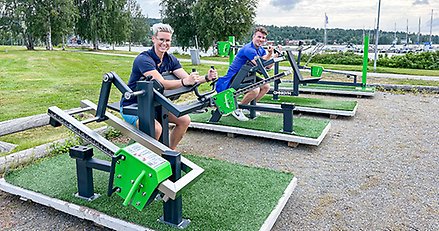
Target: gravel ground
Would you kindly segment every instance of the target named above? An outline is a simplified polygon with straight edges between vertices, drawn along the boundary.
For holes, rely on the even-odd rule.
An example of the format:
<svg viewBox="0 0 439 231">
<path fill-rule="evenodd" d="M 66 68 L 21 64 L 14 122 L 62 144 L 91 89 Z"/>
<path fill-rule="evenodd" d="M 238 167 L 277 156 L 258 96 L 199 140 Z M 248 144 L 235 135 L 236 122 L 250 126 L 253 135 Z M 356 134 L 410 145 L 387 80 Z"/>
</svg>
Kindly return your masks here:
<svg viewBox="0 0 439 231">
<path fill-rule="evenodd" d="M 339 118 L 331 121 L 332 126 L 327 136 L 319 147 L 300 145 L 296 148 L 288 148 L 285 142 L 240 136 L 231 139 L 224 134 L 200 131 L 189 131 L 179 148 L 182 152 L 192 153 L 249 165 L 294 172 L 298 179 L 298 185 L 286 205 L 272 230 L 439 230 L 439 95 L 417 95 L 411 94 L 401 95 L 379 92 L 371 99 L 358 98 L 359 107 L 355 118 Z M 93 224 L 31 202 L 24 202 L 13 196 L 0 192 L 0 230 L 106 230 Z M 203 145 L 198 145 L 202 139 Z"/>
</svg>

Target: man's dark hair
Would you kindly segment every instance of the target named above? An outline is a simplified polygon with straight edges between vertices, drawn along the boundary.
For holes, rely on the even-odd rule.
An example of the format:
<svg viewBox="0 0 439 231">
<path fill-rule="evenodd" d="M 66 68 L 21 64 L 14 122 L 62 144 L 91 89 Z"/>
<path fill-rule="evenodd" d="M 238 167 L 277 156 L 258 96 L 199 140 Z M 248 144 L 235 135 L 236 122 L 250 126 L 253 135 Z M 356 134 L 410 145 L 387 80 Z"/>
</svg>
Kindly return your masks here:
<svg viewBox="0 0 439 231">
<path fill-rule="evenodd" d="M 256 32 L 260 32 L 266 35 L 268 35 L 268 32 L 266 28 L 261 26 L 257 27 L 256 26 L 254 33 L 255 35 Z"/>
</svg>

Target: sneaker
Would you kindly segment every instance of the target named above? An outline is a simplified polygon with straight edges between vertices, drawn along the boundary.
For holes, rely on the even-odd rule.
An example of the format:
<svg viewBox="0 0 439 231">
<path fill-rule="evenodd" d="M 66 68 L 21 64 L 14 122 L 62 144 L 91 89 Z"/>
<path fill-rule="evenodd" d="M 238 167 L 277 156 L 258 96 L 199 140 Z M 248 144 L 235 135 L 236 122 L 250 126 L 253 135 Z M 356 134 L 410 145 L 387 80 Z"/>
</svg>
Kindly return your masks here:
<svg viewBox="0 0 439 231">
<path fill-rule="evenodd" d="M 249 119 L 243 114 L 242 109 L 238 109 L 234 111 L 233 110 L 232 114 L 237 120 L 242 121 L 248 121 Z"/>
<path fill-rule="evenodd" d="M 242 112 L 245 114 L 249 115 L 250 114 L 250 110 L 246 109 L 242 109 Z M 262 114 L 260 112 L 256 111 L 256 117 L 260 116 Z"/>
</svg>

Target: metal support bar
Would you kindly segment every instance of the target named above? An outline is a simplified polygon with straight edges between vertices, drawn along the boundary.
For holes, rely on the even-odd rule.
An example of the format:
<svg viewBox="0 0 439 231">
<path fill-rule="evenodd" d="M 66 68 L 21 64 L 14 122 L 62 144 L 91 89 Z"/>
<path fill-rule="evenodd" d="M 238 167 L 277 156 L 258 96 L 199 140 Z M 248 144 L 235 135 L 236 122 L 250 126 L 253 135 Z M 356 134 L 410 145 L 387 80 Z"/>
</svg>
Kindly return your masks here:
<svg viewBox="0 0 439 231">
<path fill-rule="evenodd" d="M 137 114 L 139 119 L 138 124 L 139 122 L 139 129 L 147 134 L 152 137 L 155 137 L 155 115 L 154 98 L 154 94 L 142 94 L 137 97 L 138 101 L 138 107 Z M 146 92 L 153 92 L 153 81 L 137 81 L 137 91 L 143 90 Z"/>
<path fill-rule="evenodd" d="M 239 108 L 251 110 L 260 111 L 270 112 L 275 113 L 283 113 L 283 109 L 281 108 L 277 105 L 264 104 L 263 106 L 257 105 L 247 105 L 241 104 L 240 103 Z M 285 104 L 287 103 L 283 103 L 281 104 Z"/>
<path fill-rule="evenodd" d="M 281 82 L 281 80 L 279 79 L 274 81 L 274 91 L 277 92 L 279 91 L 279 85 Z M 276 62 L 274 66 L 274 73 L 276 76 L 279 72 L 279 62 Z M 273 94 L 273 100 L 279 100 L 279 98 L 278 94 Z"/>
<path fill-rule="evenodd" d="M 162 126 L 162 133 L 160 137 L 159 141 L 167 146 L 169 146 L 170 143 L 169 138 L 169 131 L 168 127 L 169 127 L 168 111 L 164 108 L 161 106 L 157 106 L 156 108 L 157 118 L 158 116 L 157 120 Z"/>
<path fill-rule="evenodd" d="M 105 116 L 106 106 L 108 103 L 112 83 L 113 79 L 113 75 L 110 74 L 112 73 L 106 73 L 103 77 L 103 79 L 100 91 L 98 104 L 98 108 L 96 113 L 96 117 L 99 118 L 98 121 L 103 121 L 107 119 Z"/>
<path fill-rule="evenodd" d="M 160 221 L 166 224 L 182 229 L 188 226 L 191 220 L 183 219 L 182 216 L 182 196 L 180 195 L 174 199 L 170 199 L 163 204 L 163 209 L 164 215 L 160 219 Z M 170 179 L 173 183 L 177 181 L 181 178 L 181 154 L 174 151 L 168 150 L 163 153 L 162 156 L 165 159 L 171 164 L 172 171 L 173 173 Z"/>
<path fill-rule="evenodd" d="M 71 116 L 67 113 L 55 106 L 53 106 L 48 109 L 48 115 L 55 121 L 60 123 L 72 131 L 86 141 L 89 142 L 103 152 L 111 157 L 119 150 L 119 147 L 114 144 L 103 137 Z M 93 111 L 96 112 L 96 107 L 98 107 L 94 104 Z M 111 113 L 106 113 L 105 116 L 111 115 Z"/>
<path fill-rule="evenodd" d="M 328 81 L 323 81 L 321 80 L 315 83 L 316 84 L 325 84 L 329 85 L 344 86 L 356 86 L 361 87 L 362 85 L 361 83 L 351 82 L 353 83 L 349 82 L 344 82 Z"/>
</svg>

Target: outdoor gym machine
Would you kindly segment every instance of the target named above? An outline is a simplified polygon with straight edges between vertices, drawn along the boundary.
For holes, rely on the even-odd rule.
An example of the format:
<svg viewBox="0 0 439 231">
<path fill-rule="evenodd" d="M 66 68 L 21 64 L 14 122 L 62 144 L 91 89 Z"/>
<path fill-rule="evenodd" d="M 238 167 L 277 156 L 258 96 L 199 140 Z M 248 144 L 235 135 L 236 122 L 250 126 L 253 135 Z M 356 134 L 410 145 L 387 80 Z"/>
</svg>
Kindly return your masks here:
<svg viewBox="0 0 439 231">
<path fill-rule="evenodd" d="M 99 149 L 110 157 L 112 161 L 106 161 L 93 158 L 93 148 L 82 146 L 75 146 L 70 149 L 70 156 L 76 160 L 77 180 L 78 191 L 77 196 L 90 201 L 98 197 L 94 192 L 93 183 L 93 169 L 109 172 L 109 177 L 107 195 L 110 196 L 115 193 L 124 199 L 123 205 L 132 204 L 136 209 L 141 210 L 155 199 L 158 193 L 163 193 L 163 209 L 164 213 L 160 220 L 164 223 L 180 228 L 186 227 L 190 221 L 182 218 L 182 199 L 181 192 L 198 179 L 204 170 L 153 138 L 153 134 L 154 130 L 150 123 L 145 122 L 152 113 L 138 113 L 142 123 L 141 131 L 135 128 L 106 111 L 111 85 L 114 84 L 123 94 L 126 98 L 138 96 L 140 102 L 153 107 L 159 104 L 163 108 L 178 116 L 188 113 L 193 110 L 209 105 L 210 101 L 205 99 L 208 93 L 200 94 L 196 91 L 199 101 L 192 105 L 177 107 L 166 98 L 161 97 L 164 88 L 155 81 L 139 81 L 139 90 L 134 92 L 114 73 L 106 73 L 103 79 L 99 102 L 97 106 L 89 101 L 80 102 L 84 108 L 69 114 L 55 106 L 48 109 L 51 125 L 56 126 L 64 125 L 85 140 Z M 84 125 L 91 122 L 101 122 L 102 120 L 138 142 L 121 149 Z M 76 120 L 71 114 L 79 113 L 93 110 L 97 116 L 83 121 Z M 180 92 L 176 91 L 169 91 L 167 95 L 171 97 L 177 97 Z M 139 110 L 146 108 L 139 105 Z M 180 171 L 186 172 L 184 177 Z M 180 89 L 184 92 L 190 89 Z M 168 141 L 163 137 L 163 143 Z M 135 110 L 129 107 L 128 110 Z"/>
<path fill-rule="evenodd" d="M 315 83 L 322 84 L 332 85 L 353 86 L 360 87 L 364 89 L 367 85 L 367 74 L 368 58 L 369 40 L 369 36 L 365 34 L 364 41 L 363 55 L 362 74 L 362 79 L 361 83 L 357 83 L 357 75 L 352 73 L 337 71 L 329 70 L 325 70 L 320 66 L 314 66 L 308 67 L 306 66 L 309 61 L 303 66 L 300 65 L 302 54 L 302 49 L 299 49 L 297 63 L 300 69 L 307 69 L 311 71 L 311 77 L 321 77 L 323 72 L 330 73 L 346 75 L 348 78 L 353 77 L 353 82 L 348 82 L 326 81 L 319 81 Z"/>
<path fill-rule="evenodd" d="M 273 75 L 275 76 L 270 77 L 267 72 L 266 67 L 273 64 L 278 65 L 278 63 L 286 59 L 282 56 L 280 57 L 271 59 L 266 61 L 259 57 L 255 57 L 256 65 L 255 67 L 252 63 L 248 63 L 242 66 L 238 73 L 233 78 L 231 82 L 230 88 L 213 96 L 215 104 L 217 108 L 212 114 L 212 116 L 209 121 L 215 123 L 219 121 L 223 114 L 229 114 L 238 108 L 237 102 L 236 98 L 240 95 L 242 95 L 254 89 L 277 80 L 292 73 L 291 71 L 287 71 Z M 282 103 L 281 108 L 275 107 L 256 105 L 256 101 L 254 100 L 248 105 L 239 105 L 239 108 L 250 109 L 250 118 L 256 118 L 256 111 L 264 111 L 278 113 L 283 113 L 283 132 L 289 133 L 293 133 L 293 114 L 294 104 Z M 256 74 L 257 72 L 262 74 L 265 79 L 256 82 Z"/>
<path fill-rule="evenodd" d="M 294 55 L 293 55 L 291 50 L 287 50 L 289 51 L 286 51 L 287 55 L 287 58 L 289 63 L 292 68 L 293 74 L 293 92 L 287 92 L 288 95 L 298 96 L 299 94 L 299 85 L 302 84 L 312 83 L 316 83 L 320 81 L 321 77 L 305 78 L 303 78 L 302 74 L 301 76 L 300 69 L 297 63 L 294 59 Z M 282 80 L 278 80 L 274 82 L 274 90 L 269 92 L 273 95 L 273 100 L 278 100 L 280 95 L 279 86 Z M 279 69 L 280 68 L 275 68 L 275 74 L 278 73 Z"/>
</svg>

